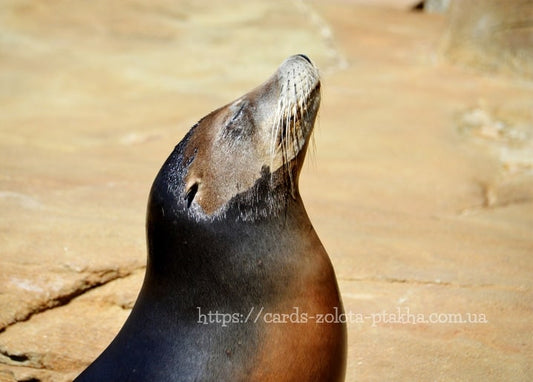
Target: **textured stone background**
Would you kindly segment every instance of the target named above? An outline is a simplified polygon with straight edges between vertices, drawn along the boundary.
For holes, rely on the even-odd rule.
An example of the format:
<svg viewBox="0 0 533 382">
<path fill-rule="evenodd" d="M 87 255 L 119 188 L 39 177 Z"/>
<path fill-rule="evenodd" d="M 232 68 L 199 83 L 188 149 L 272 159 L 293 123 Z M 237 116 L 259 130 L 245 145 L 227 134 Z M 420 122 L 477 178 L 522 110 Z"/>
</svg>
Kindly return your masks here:
<svg viewBox="0 0 533 382">
<path fill-rule="evenodd" d="M 323 100 L 315 137 L 316 146 L 302 174 L 301 189 L 309 214 L 335 265 L 347 311 L 365 315 L 404 312 L 427 315 L 438 313 L 483 314 L 488 323 L 440 323 L 350 322 L 347 381 L 378 381 L 528 381 L 533 379 L 533 130 L 533 83 L 511 75 L 500 75 L 449 64 L 441 53 L 448 23 L 445 15 L 410 11 L 413 1 L 203 1 L 7 0 L 0 5 L 0 341 L 0 381 L 70 381 L 107 346 L 126 319 L 142 283 L 145 259 L 144 221 L 147 196 L 154 177 L 175 144 L 199 118 L 264 81 L 288 55 L 306 52 L 323 71 Z"/>
</svg>

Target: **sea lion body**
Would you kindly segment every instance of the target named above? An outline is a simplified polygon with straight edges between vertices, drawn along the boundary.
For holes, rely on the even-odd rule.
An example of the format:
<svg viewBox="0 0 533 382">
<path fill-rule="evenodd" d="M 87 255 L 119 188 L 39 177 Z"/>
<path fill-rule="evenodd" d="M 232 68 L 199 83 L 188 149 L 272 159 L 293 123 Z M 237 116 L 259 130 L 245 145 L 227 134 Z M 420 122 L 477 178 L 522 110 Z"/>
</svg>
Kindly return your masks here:
<svg viewBox="0 0 533 382">
<path fill-rule="evenodd" d="M 293 56 L 286 60 L 270 80 L 234 102 L 208 115 L 192 128 L 171 154 L 155 179 L 149 198 L 147 218 L 148 257 L 145 280 L 133 310 L 119 334 L 99 358 L 78 377 L 77 381 L 340 381 L 344 379 L 346 352 L 346 328 L 343 322 L 325 323 L 316 322 L 316 316 L 342 314 L 342 305 L 333 269 L 328 256 L 310 222 L 298 191 L 298 177 L 320 101 L 320 84 L 317 71 L 306 56 Z"/>
</svg>

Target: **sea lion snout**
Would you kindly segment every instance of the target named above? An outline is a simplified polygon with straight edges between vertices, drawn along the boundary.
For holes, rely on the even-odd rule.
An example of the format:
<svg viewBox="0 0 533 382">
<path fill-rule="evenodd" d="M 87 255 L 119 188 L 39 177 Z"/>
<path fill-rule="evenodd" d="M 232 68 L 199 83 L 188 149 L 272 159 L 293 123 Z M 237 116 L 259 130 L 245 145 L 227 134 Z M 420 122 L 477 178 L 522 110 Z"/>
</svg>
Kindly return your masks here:
<svg viewBox="0 0 533 382">
<path fill-rule="evenodd" d="M 298 56 L 304 59 L 311 64 L 313 64 L 309 57 L 303 54 L 299 54 L 296 56 Z"/>
</svg>

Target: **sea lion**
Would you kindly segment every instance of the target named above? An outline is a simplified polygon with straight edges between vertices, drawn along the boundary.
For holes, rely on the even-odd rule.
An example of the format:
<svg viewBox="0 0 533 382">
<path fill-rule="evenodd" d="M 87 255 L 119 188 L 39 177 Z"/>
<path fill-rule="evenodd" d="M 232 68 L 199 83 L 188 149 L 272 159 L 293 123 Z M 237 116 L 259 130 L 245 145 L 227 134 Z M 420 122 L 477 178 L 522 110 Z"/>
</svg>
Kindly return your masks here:
<svg viewBox="0 0 533 382">
<path fill-rule="evenodd" d="M 298 190 L 298 179 L 320 102 L 320 81 L 318 72 L 307 56 L 297 55 L 285 60 L 272 77 L 259 87 L 201 119 L 175 148 L 157 175 L 150 192 L 147 215 L 148 260 L 144 283 L 130 316 L 112 343 L 75 381 L 340 381 L 344 379 L 346 356 L 346 330 L 344 322 L 330 319 L 342 314 L 343 309 L 334 271 L 327 254 L 309 220 Z"/>
</svg>

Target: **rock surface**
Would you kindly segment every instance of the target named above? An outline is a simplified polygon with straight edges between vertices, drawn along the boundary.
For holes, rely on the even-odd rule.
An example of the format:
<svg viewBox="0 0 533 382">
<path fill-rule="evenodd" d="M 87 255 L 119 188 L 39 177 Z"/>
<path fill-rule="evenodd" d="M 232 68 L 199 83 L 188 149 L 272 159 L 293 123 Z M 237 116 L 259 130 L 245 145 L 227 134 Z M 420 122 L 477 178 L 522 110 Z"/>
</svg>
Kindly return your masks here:
<svg viewBox="0 0 533 382">
<path fill-rule="evenodd" d="M 144 220 L 147 197 L 152 180 L 170 151 L 197 119 L 264 81 L 289 54 L 308 53 L 323 73 L 323 100 L 315 137 L 316 147 L 302 173 L 301 188 L 308 212 L 335 265 L 349 320 L 349 351 L 347 381 L 417 380 L 460 381 L 532 380 L 533 284 L 533 87 L 531 83 L 450 66 L 438 53 L 446 27 L 445 16 L 408 12 L 415 1 L 272 2 L 255 0 L 244 2 L 172 1 L 62 1 L 49 2 L 13 0 L 2 3 L 0 49 L 0 210 L 0 381 L 70 381 L 107 346 L 126 319 L 142 282 L 145 260 Z"/>
<path fill-rule="evenodd" d="M 451 3 L 448 16 L 449 22 L 444 47 L 447 56 L 455 62 L 461 63 L 487 71 L 498 72 L 525 77 L 533 81 L 533 2 L 520 0 L 456 0 Z"/>
</svg>

